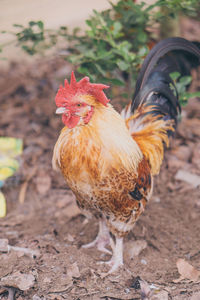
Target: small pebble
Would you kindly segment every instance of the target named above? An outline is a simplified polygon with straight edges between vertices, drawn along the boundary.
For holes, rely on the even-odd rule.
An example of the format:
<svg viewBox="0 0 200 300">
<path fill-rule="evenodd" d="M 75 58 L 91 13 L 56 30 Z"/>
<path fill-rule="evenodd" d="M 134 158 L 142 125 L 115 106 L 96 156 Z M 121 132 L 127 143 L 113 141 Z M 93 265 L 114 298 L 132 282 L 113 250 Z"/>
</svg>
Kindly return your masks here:
<svg viewBox="0 0 200 300">
<path fill-rule="evenodd" d="M 40 296 L 34 295 L 32 299 L 33 300 L 43 300 L 39 297 Z"/>
<path fill-rule="evenodd" d="M 126 294 L 130 293 L 130 289 L 126 288 L 125 291 Z"/>
<path fill-rule="evenodd" d="M 154 202 L 159 203 L 161 202 L 159 201 L 161 201 L 159 197 L 154 197 Z"/>
<path fill-rule="evenodd" d="M 141 259 L 141 263 L 144 265 L 147 265 L 147 261 L 145 259 Z"/>
</svg>

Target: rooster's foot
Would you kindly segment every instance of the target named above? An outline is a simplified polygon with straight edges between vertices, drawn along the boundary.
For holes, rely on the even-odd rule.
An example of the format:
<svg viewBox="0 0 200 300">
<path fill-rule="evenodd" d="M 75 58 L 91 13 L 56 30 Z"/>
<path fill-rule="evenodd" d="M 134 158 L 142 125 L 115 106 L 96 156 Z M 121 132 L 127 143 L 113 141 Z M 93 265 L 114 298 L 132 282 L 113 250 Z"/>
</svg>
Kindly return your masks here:
<svg viewBox="0 0 200 300">
<path fill-rule="evenodd" d="M 108 272 L 103 274 L 103 278 L 104 277 L 108 275 L 113 273 L 118 270 L 119 267 L 123 265 L 123 239 L 121 238 L 116 238 L 116 241 L 115 246 L 113 242 L 112 245 L 113 251 L 113 255 L 111 259 L 111 260 L 104 262 L 106 261 L 102 261 L 98 263 L 101 264 L 105 264 L 110 266 L 111 268 Z"/>
<path fill-rule="evenodd" d="M 101 219 L 99 222 L 99 231 L 97 237 L 96 236 L 95 240 L 88 244 L 84 245 L 82 245 L 82 248 L 86 248 L 84 249 L 90 248 L 96 246 L 98 250 L 107 254 L 112 255 L 112 252 L 105 247 L 106 245 L 110 245 L 110 236 L 108 230 L 104 221 L 104 220 Z"/>
</svg>

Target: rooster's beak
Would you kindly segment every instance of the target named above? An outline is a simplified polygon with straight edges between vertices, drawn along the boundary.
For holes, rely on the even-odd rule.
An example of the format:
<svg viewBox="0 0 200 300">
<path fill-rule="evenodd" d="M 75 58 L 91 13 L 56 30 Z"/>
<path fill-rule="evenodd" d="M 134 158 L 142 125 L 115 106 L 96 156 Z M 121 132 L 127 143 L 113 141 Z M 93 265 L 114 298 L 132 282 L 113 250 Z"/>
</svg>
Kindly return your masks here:
<svg viewBox="0 0 200 300">
<path fill-rule="evenodd" d="M 66 110 L 66 108 L 64 107 L 61 107 L 57 108 L 55 113 L 58 114 L 63 114 Z"/>
</svg>

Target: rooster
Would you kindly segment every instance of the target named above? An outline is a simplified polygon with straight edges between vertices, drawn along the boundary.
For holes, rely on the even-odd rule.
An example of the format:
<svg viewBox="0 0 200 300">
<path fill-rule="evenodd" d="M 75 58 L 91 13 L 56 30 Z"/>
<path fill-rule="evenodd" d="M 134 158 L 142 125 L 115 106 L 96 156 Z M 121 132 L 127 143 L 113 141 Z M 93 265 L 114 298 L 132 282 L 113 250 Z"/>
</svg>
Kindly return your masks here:
<svg viewBox="0 0 200 300">
<path fill-rule="evenodd" d="M 72 71 L 70 84 L 66 79 L 64 87 L 60 86 L 55 99 L 57 107 L 56 114 L 62 114 L 62 120 L 65 126 L 62 130 L 55 146 L 52 160 L 54 169 L 60 169 L 68 185 L 75 195 L 80 209 L 89 216 L 94 215 L 99 221 L 99 231 L 94 241 L 82 247 L 86 248 L 97 246 L 98 250 L 112 255 L 111 259 L 107 262 L 110 266 L 109 274 L 117 270 L 119 266 L 123 265 L 123 239 L 133 227 L 151 197 L 153 186 L 153 177 L 159 173 L 164 153 L 164 149 L 169 143 L 169 136 L 173 134 L 177 123 L 177 118 L 180 108 L 177 94 L 171 89 L 174 84 L 169 75 L 171 72 L 178 71 L 182 76 L 190 74 L 190 69 L 198 65 L 200 61 L 200 51 L 193 43 L 181 38 L 169 38 L 160 42 L 150 51 L 143 64 L 136 83 L 136 88 L 132 102 L 122 111 L 121 115 L 113 108 L 103 90 L 108 88 L 107 85 L 90 83 L 89 78 L 85 77 L 77 83 L 74 73 Z M 106 246 L 111 245 L 112 253 Z"/>
</svg>

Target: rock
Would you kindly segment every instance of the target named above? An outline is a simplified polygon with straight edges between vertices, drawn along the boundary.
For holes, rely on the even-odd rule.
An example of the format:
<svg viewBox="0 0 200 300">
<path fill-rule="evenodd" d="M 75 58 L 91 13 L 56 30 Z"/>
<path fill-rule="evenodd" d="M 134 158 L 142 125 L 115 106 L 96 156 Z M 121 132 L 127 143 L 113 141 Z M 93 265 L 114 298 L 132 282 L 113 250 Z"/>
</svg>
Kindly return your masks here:
<svg viewBox="0 0 200 300">
<path fill-rule="evenodd" d="M 192 185 L 192 186 L 196 188 L 196 187 L 200 186 L 200 176 L 193 174 L 184 170 L 180 170 L 176 173 L 175 178 L 177 180 L 179 180 L 184 181 Z"/>
<path fill-rule="evenodd" d="M 29 289 L 34 286 L 35 281 L 35 277 L 31 274 L 23 274 L 18 271 L 10 275 L 4 276 L 6 277 L 1 278 L 0 284 L 3 286 L 8 286 L 17 288 L 23 291 L 25 291 Z"/>
<path fill-rule="evenodd" d="M 80 272 L 77 264 L 76 262 L 72 264 L 72 266 L 71 264 L 67 270 L 67 274 L 70 278 L 74 278 L 72 277 L 76 278 L 80 277 Z"/>
<path fill-rule="evenodd" d="M 0 252 L 8 252 L 8 239 L 0 239 Z"/>
<path fill-rule="evenodd" d="M 144 265 L 147 265 L 147 261 L 145 259 L 141 259 L 141 263 Z"/>
<path fill-rule="evenodd" d="M 154 201 L 152 202 L 158 203 L 162 202 L 161 201 L 160 197 L 156 196 L 154 196 L 152 200 Z"/>
<path fill-rule="evenodd" d="M 168 300 L 169 299 L 168 296 L 168 292 L 166 291 L 161 291 L 159 292 L 154 295 L 153 296 L 151 299 L 152 300 Z"/>
<path fill-rule="evenodd" d="M 42 300 L 42 298 L 38 297 L 40 296 L 34 295 L 32 299 L 33 300 Z"/>
</svg>

